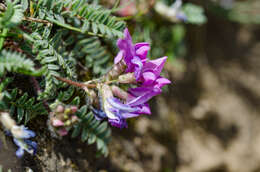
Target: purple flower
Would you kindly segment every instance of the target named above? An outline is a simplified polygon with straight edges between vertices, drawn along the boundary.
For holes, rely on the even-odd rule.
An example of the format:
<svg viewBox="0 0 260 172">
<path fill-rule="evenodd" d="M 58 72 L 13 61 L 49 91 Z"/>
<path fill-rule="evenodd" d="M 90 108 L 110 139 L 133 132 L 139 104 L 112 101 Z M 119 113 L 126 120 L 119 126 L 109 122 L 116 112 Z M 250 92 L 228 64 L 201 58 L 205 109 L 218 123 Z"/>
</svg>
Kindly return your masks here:
<svg viewBox="0 0 260 172">
<path fill-rule="evenodd" d="M 149 85 L 153 84 L 160 75 L 161 72 L 166 61 L 167 57 L 166 56 L 164 57 L 153 60 L 148 60 L 145 62 L 141 72 L 141 77 L 138 79 L 136 80 L 142 83 L 142 85 Z"/>
<path fill-rule="evenodd" d="M 100 98 L 100 110 L 94 109 L 92 109 L 93 113 L 94 113 L 97 120 L 101 120 L 107 118 L 110 124 L 117 127 L 122 128 L 127 127 L 126 121 L 122 116 L 121 114 L 116 111 L 115 107 L 109 103 L 109 100 L 114 98 L 113 95 L 111 88 L 107 85 L 105 84 L 101 84 L 103 85 L 99 85 L 98 87 L 100 90 L 101 95 L 100 96 L 101 100 Z"/>
<path fill-rule="evenodd" d="M 120 102 L 122 101 L 114 97 L 111 88 L 107 85 L 103 85 L 100 87 L 101 93 L 101 108 L 100 110 L 96 109 L 92 109 L 93 112 L 97 120 L 101 120 L 107 118 L 109 123 L 113 126 L 121 128 L 123 128 L 127 127 L 126 119 L 139 116 L 141 114 L 149 114 L 151 113 L 148 104 L 144 103 L 145 104 L 140 104 L 136 106 L 133 106 L 126 103 L 127 104 Z"/>
<path fill-rule="evenodd" d="M 145 104 L 137 106 L 132 106 L 127 104 L 123 104 L 119 99 L 115 98 L 108 98 L 107 101 L 109 103 L 110 107 L 111 108 L 107 110 L 110 111 L 105 113 L 112 113 L 117 118 L 109 118 L 108 121 L 109 121 L 111 125 L 121 128 L 127 127 L 126 119 L 139 116 L 141 114 L 149 114 L 151 113 L 148 104 Z"/>
<path fill-rule="evenodd" d="M 128 30 L 129 29 L 125 29 L 124 34 L 124 39 L 119 39 L 117 42 L 117 44 L 120 50 L 116 57 L 115 56 L 114 62 L 115 64 L 119 63 L 122 59 L 124 60 L 127 66 L 126 73 L 130 72 L 134 72 L 137 79 L 139 79 L 141 70 L 142 70 L 143 64 L 146 60 L 147 55 L 150 48 L 149 43 L 143 42 L 145 43 L 138 43 L 134 45 L 133 46 L 132 39 Z"/>
<path fill-rule="evenodd" d="M 160 94 L 162 90 L 160 89 L 165 85 L 171 83 L 168 79 L 161 77 L 160 74 L 162 70 L 167 57 L 163 57 L 155 60 L 148 60 L 147 55 L 150 48 L 149 43 L 138 43 L 133 45 L 131 36 L 126 28 L 124 34 L 124 38 L 118 40 L 117 44 L 120 50 L 114 60 L 115 66 L 123 60 L 122 64 L 126 65 L 125 74 L 120 75 L 117 79 L 118 83 L 126 83 L 137 84 L 140 86 L 135 88 L 130 88 L 127 93 L 122 90 L 116 86 L 112 86 L 112 90 L 109 85 L 103 84 L 98 85 L 98 89 L 100 90 L 101 104 L 100 110 L 96 109 L 91 109 L 95 115 L 96 119 L 101 120 L 107 118 L 109 123 L 114 126 L 121 128 L 127 127 L 126 119 L 139 116 L 141 114 L 151 114 L 149 106 L 147 102 L 150 99 L 154 96 Z M 122 99 L 122 101 L 114 97 L 114 95 Z"/>
<path fill-rule="evenodd" d="M 141 87 L 132 88 L 128 90 L 129 94 L 130 94 L 127 101 L 128 104 L 134 106 L 140 105 L 145 103 L 153 97 L 161 93 L 161 89 L 164 85 L 172 83 L 168 79 L 161 77 L 160 74 L 162 70 L 167 57 L 163 57 L 158 59 L 154 60 L 147 61 L 145 62 L 141 72 L 140 77 L 137 81 L 141 83 Z"/>
</svg>

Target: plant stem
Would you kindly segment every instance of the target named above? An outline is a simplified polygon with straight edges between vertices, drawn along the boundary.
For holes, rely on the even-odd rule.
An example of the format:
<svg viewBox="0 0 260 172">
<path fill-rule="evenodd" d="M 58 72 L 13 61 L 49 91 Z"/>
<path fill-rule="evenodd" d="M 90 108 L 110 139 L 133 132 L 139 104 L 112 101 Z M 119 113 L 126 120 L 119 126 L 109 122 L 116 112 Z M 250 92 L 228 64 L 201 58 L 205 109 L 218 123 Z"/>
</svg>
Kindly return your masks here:
<svg viewBox="0 0 260 172">
<path fill-rule="evenodd" d="M 58 76 L 54 76 L 55 78 L 63 82 L 65 82 L 70 85 L 71 85 L 84 89 L 87 87 L 88 88 L 96 88 L 96 84 L 84 84 L 69 80 L 70 79 L 63 78 Z"/>
<path fill-rule="evenodd" d="M 24 20 L 32 22 L 43 23 L 48 25 L 52 25 L 52 23 L 46 20 L 39 19 L 31 17 L 24 17 Z"/>
<path fill-rule="evenodd" d="M 31 77 L 31 81 L 37 94 L 37 95 L 41 94 L 41 90 L 38 82 L 35 77 Z M 41 101 L 43 102 L 43 105 L 48 112 L 51 112 L 51 110 L 49 106 L 47 101 L 45 100 Z"/>
<path fill-rule="evenodd" d="M 51 22 L 61 27 L 74 31 L 79 32 L 84 34 L 85 33 L 89 35 L 94 36 L 105 37 L 105 36 L 101 34 L 97 34 L 90 32 L 83 32 L 81 29 L 77 28 L 65 23 L 62 23 L 54 19 L 47 17 L 46 19 L 50 22 Z"/>
</svg>

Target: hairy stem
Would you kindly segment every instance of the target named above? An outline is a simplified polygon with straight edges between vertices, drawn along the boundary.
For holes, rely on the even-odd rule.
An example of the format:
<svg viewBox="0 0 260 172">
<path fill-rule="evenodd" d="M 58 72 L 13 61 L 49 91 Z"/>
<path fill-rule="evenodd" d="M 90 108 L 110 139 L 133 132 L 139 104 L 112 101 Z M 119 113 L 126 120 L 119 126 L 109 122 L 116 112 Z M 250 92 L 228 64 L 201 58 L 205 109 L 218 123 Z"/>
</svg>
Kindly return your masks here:
<svg viewBox="0 0 260 172">
<path fill-rule="evenodd" d="M 71 85 L 84 89 L 87 87 L 88 88 L 96 88 L 96 84 L 84 84 L 69 80 L 70 79 L 63 78 L 58 76 L 54 76 L 55 78 L 70 85 Z"/>
<path fill-rule="evenodd" d="M 23 21 L 24 20 L 32 22 L 43 23 L 48 25 L 52 25 L 52 23 L 46 20 L 38 19 L 39 18 L 28 17 L 24 17 Z"/>
<path fill-rule="evenodd" d="M 31 81 L 35 90 L 38 96 L 41 92 L 40 85 L 39 84 L 35 77 L 31 77 Z M 49 106 L 47 101 L 45 100 L 42 101 L 42 102 L 45 108 L 48 112 L 51 112 L 51 110 Z"/>
</svg>

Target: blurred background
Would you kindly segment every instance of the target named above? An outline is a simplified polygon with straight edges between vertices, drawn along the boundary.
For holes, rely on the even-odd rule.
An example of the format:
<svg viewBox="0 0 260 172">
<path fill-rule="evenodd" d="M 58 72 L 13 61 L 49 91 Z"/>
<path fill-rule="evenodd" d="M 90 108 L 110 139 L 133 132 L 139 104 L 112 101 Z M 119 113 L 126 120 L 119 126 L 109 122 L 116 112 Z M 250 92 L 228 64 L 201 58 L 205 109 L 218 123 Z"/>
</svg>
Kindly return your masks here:
<svg viewBox="0 0 260 172">
<path fill-rule="evenodd" d="M 0 158 L 6 159 L 6 167 L 17 166 L 17 171 L 29 167 L 35 171 L 98 171 L 102 172 L 109 171 L 158 172 L 260 172 L 260 26 L 260 0 L 255 0 L 128 0 L 96 0 L 108 8 L 113 8 L 115 14 L 127 21 L 129 29 L 135 42 L 148 41 L 151 45 L 150 58 L 157 58 L 167 55 L 168 59 L 163 75 L 171 80 L 172 84 L 165 89 L 163 94 L 151 100 L 152 115 L 130 120 L 128 129 L 113 129 L 113 138 L 109 146 L 110 153 L 107 158 L 96 158 L 92 150 L 96 146 L 90 147 L 77 140 L 66 138 L 62 142 L 50 140 L 41 152 L 41 157 L 34 157 L 26 156 L 25 159 L 18 160 L 11 154 L 5 153 L 1 154 Z"/>
<path fill-rule="evenodd" d="M 150 58 L 156 58 L 167 55 L 168 59 L 164 75 L 172 80 L 172 84 L 165 91 L 163 95 L 154 99 L 151 106 L 153 112 L 151 116 L 144 116 L 132 122 L 129 130 L 115 131 L 111 147 L 111 160 L 122 171 L 204 172 L 260 172 L 260 53 L 260 0 L 193 0 L 188 1 L 158 0 L 136 0 L 117 12 L 126 18 L 131 31 L 134 35 L 135 42 L 142 41 L 149 41 L 152 46 Z M 130 1 L 121 0 L 121 6 Z M 119 150 L 114 152 L 119 146 Z"/>
</svg>

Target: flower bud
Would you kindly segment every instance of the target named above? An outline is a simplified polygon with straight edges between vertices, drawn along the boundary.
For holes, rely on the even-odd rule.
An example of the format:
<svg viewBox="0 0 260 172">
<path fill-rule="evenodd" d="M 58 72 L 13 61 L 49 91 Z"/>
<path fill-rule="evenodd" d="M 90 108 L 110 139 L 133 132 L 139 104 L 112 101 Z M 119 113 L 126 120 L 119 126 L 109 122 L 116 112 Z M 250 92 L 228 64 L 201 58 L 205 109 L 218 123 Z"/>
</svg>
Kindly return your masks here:
<svg viewBox="0 0 260 172">
<path fill-rule="evenodd" d="M 64 136 L 68 134 L 68 132 L 65 128 L 61 128 L 63 129 L 60 129 L 57 131 L 60 136 Z"/>
<path fill-rule="evenodd" d="M 117 86 L 113 85 L 111 88 L 114 95 L 115 96 L 120 98 L 121 99 L 126 100 L 128 96 L 128 93 L 123 90 Z"/>
<path fill-rule="evenodd" d="M 62 105 L 58 105 L 56 109 L 56 112 L 59 113 L 63 113 L 64 111 L 64 107 Z"/>
<path fill-rule="evenodd" d="M 70 126 L 71 125 L 71 121 L 67 120 L 65 123 L 65 126 Z"/>
<path fill-rule="evenodd" d="M 136 81 L 136 77 L 135 79 L 134 73 L 128 73 L 126 74 L 120 75 L 118 79 L 119 84 L 120 83 L 125 83 L 123 84 L 130 83 L 135 83 Z"/>
<path fill-rule="evenodd" d="M 73 114 L 77 112 L 78 109 L 77 106 L 71 106 L 70 110 L 71 108 L 71 113 Z"/>
<path fill-rule="evenodd" d="M 105 99 L 113 97 L 113 94 L 111 89 L 110 86 L 109 86 L 105 84 L 104 83 L 101 87 L 101 95 L 103 99 Z"/>
<path fill-rule="evenodd" d="M 69 114 L 71 113 L 71 109 L 70 108 L 66 108 L 64 112 L 64 114 L 68 115 Z"/>
<path fill-rule="evenodd" d="M 61 120 L 57 119 L 53 119 L 52 124 L 55 128 L 56 127 L 64 126 L 64 124 Z"/>
<path fill-rule="evenodd" d="M 124 61 L 125 60 L 121 60 L 119 63 L 115 64 L 111 70 L 108 74 L 108 78 L 114 79 L 115 78 L 121 74 L 123 72 L 124 72 L 126 68 L 126 65 Z"/>
<path fill-rule="evenodd" d="M 71 122 L 74 123 L 78 121 L 78 117 L 75 115 L 73 115 L 71 119 Z"/>
<path fill-rule="evenodd" d="M 78 108 L 78 107 L 74 105 L 70 106 L 68 104 L 68 106 L 60 104 L 59 106 L 58 104 L 55 110 L 55 111 L 50 113 L 50 123 L 48 123 L 50 128 L 50 130 L 55 132 L 55 137 L 57 133 L 60 136 L 66 136 L 69 131 L 74 123 L 78 122 L 78 117 L 74 114 L 77 112 Z"/>
</svg>

